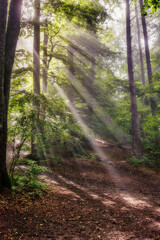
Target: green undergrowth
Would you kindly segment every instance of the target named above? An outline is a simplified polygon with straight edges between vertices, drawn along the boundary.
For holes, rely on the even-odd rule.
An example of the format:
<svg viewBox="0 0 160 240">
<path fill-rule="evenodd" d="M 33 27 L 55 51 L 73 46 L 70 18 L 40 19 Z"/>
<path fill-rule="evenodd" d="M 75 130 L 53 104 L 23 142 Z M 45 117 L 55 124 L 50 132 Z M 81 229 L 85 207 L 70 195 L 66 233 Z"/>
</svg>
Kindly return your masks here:
<svg viewBox="0 0 160 240">
<path fill-rule="evenodd" d="M 36 161 L 34 161 L 30 159 L 24 158 L 26 159 L 22 159 L 22 163 L 25 164 L 25 168 L 23 171 L 17 170 L 14 175 L 12 179 L 12 189 L 16 192 L 26 194 L 33 198 L 35 197 L 39 197 L 43 196 L 43 194 L 47 192 L 48 188 L 47 188 L 46 184 L 43 183 L 39 181 L 38 176 L 39 178 L 39 174 L 47 170 L 47 168 L 43 166 L 39 166 Z"/>
<path fill-rule="evenodd" d="M 145 153 L 144 155 L 139 158 L 135 157 L 137 156 L 132 156 L 132 157 L 128 159 L 128 162 L 134 166 L 137 167 L 141 166 L 144 167 L 150 168 L 155 170 L 156 172 L 159 171 L 160 168 L 159 161 L 156 157 L 151 154 L 149 154 Z"/>
<path fill-rule="evenodd" d="M 93 163 L 100 162 L 101 161 L 100 157 L 95 154 L 91 154 L 90 156 L 90 160 L 91 159 Z"/>
</svg>

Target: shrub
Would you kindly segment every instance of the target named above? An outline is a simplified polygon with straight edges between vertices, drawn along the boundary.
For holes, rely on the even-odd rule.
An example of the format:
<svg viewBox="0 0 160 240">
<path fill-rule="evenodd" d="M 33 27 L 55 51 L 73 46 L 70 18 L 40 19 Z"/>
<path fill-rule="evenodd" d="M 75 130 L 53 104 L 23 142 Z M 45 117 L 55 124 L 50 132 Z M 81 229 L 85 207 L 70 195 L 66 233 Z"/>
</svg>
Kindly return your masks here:
<svg viewBox="0 0 160 240">
<path fill-rule="evenodd" d="M 22 177 L 21 175 L 15 175 L 12 180 L 13 185 L 12 188 L 13 189 L 19 192 L 26 193 L 27 193 L 31 196 L 34 197 L 38 196 L 39 197 L 43 195 L 47 188 L 45 184 L 37 180 L 40 173 L 45 171 L 48 169 L 45 167 L 39 166 L 35 161 L 28 159 L 23 159 L 23 162 L 27 165 L 26 170 L 22 173 Z"/>
</svg>

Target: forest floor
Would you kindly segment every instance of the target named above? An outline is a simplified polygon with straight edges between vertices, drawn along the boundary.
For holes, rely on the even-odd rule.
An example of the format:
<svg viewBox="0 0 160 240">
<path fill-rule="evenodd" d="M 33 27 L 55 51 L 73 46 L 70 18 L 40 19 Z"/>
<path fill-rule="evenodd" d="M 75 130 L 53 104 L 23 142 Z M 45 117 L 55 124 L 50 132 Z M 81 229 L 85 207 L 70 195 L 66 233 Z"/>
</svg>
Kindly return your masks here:
<svg viewBox="0 0 160 240">
<path fill-rule="evenodd" d="M 4 240 L 11 239 L 16 240 L 20 239 L 24 240 L 28 240 L 32 239 L 37 240 L 97 240 L 101 239 L 106 240 L 138 240 L 147 240 L 151 239 L 156 240 L 160 240 L 160 176 L 154 172 L 144 169 L 136 168 L 127 163 L 126 159 L 129 155 L 129 150 L 120 148 L 105 142 L 98 142 L 100 149 L 106 153 L 106 160 L 98 162 L 92 160 L 79 158 L 69 159 L 62 162 L 62 166 L 57 166 L 53 168 L 53 172 L 47 173 L 42 176 L 44 181 L 50 186 L 47 194 L 41 198 L 31 199 L 24 195 L 20 194 L 16 194 L 12 191 L 6 191 L 0 198 L 0 240 Z"/>
</svg>

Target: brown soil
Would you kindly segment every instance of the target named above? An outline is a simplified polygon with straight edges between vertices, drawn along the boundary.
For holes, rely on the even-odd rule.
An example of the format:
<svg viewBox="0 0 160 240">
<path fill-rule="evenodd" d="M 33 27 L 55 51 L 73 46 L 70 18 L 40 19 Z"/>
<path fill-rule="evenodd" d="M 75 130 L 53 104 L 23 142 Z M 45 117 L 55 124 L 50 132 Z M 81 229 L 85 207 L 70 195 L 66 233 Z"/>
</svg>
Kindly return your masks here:
<svg viewBox="0 0 160 240">
<path fill-rule="evenodd" d="M 27 240 L 32 239 L 39 240 L 97 240 L 101 239 L 106 240 L 125 240 L 134 239 L 147 240 L 151 239 L 156 240 L 160 239 L 160 176 L 152 172 L 132 167 L 125 161 L 129 154 L 129 150 L 121 149 L 113 145 L 99 142 L 99 149 L 103 150 L 106 157 L 100 162 L 96 162 L 86 159 L 75 159 L 65 160 L 60 167 L 54 167 L 53 171 L 42 176 L 44 181 L 50 186 L 49 192 L 41 198 L 31 200 L 27 196 L 20 194 L 15 194 L 11 191 L 6 191 L 0 198 L 0 239 L 3 240 L 11 239 L 16 240 L 20 239 Z"/>
</svg>

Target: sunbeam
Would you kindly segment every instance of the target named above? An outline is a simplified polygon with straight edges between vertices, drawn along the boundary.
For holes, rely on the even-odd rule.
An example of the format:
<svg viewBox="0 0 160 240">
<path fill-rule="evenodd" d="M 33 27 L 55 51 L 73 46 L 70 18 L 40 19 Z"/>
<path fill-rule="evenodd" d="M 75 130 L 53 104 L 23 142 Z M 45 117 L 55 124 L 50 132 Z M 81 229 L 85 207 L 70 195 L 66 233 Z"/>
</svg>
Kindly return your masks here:
<svg viewBox="0 0 160 240">
<path fill-rule="evenodd" d="M 70 78 L 69 80 L 71 83 L 83 98 L 89 106 L 90 106 L 97 116 L 108 128 L 111 127 L 111 125 L 115 127 L 113 128 L 112 126 L 112 130 L 113 131 L 113 129 L 116 129 L 117 130 L 113 132 L 115 139 L 116 137 L 117 141 L 124 142 L 122 141 L 126 142 L 126 141 L 129 142 L 130 138 L 130 136 L 126 134 L 125 134 L 123 130 L 121 130 L 120 126 L 118 126 L 113 118 L 108 114 L 102 108 L 98 103 L 95 98 L 94 99 L 91 95 L 83 85 L 79 83 L 77 79 L 76 79 L 71 71 L 70 72 Z M 121 138 L 120 140 L 120 136 L 123 136 L 122 140 Z M 125 141 L 124 140 L 125 138 Z"/>
<path fill-rule="evenodd" d="M 117 171 L 112 164 L 109 159 L 105 152 L 99 147 L 97 145 L 95 140 L 93 131 L 91 130 L 80 116 L 73 105 L 68 99 L 65 93 L 61 87 L 56 83 L 54 83 L 54 85 L 57 91 L 68 107 L 72 113 L 75 119 L 83 131 L 86 137 L 90 143 L 93 149 L 99 157 L 103 163 L 108 172 L 110 176 L 113 180 L 116 187 L 117 194 L 118 192 L 119 194 L 119 190 L 124 189 L 124 184 Z"/>
</svg>

